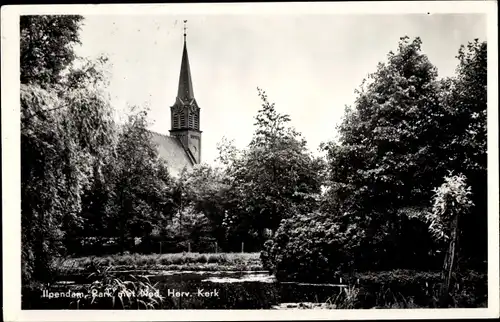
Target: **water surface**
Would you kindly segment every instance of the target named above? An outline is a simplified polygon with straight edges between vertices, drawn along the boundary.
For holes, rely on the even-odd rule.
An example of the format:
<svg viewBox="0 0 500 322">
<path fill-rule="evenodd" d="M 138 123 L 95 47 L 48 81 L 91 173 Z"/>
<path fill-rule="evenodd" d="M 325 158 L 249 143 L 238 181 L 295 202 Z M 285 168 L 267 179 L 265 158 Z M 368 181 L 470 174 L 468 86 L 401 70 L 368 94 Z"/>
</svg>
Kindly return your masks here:
<svg viewBox="0 0 500 322">
<path fill-rule="evenodd" d="M 161 305 L 161 309 L 271 309 L 288 302 L 282 307 L 293 307 L 295 303 L 307 302 L 320 303 L 335 295 L 341 290 L 341 286 L 332 284 L 279 283 L 273 276 L 266 272 L 244 271 L 144 271 L 141 275 L 147 277 L 151 283 L 156 285 L 164 299 Z M 66 309 L 73 308 L 67 299 L 49 299 L 32 297 L 28 305 L 22 304 L 27 309 Z M 85 277 L 81 276 L 70 280 L 58 281 L 51 289 L 64 291 L 69 288 L 77 290 L 83 286 Z M 117 276 L 126 275 L 130 272 L 120 272 Z"/>
</svg>

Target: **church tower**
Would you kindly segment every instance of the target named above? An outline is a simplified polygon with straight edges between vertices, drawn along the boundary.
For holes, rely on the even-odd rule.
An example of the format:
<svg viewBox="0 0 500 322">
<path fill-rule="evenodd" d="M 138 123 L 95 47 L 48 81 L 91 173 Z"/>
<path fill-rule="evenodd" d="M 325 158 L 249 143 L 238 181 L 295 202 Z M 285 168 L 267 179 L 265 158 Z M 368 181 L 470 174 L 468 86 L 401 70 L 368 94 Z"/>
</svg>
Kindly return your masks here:
<svg viewBox="0 0 500 322">
<path fill-rule="evenodd" d="M 200 118 L 200 109 L 194 97 L 193 87 L 188 56 L 186 41 L 186 20 L 184 20 L 184 43 L 179 80 L 178 91 L 175 103 L 171 108 L 171 125 L 170 136 L 178 138 L 181 143 L 193 162 L 197 164 L 201 162 L 201 143 Z"/>
</svg>

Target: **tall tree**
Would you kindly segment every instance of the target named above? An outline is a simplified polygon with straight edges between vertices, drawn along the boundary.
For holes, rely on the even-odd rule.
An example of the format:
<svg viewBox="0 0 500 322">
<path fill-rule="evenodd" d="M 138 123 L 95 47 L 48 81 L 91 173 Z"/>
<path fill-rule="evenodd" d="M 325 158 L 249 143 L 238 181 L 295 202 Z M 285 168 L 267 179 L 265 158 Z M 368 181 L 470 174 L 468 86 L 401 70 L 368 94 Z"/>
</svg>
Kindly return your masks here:
<svg viewBox="0 0 500 322">
<path fill-rule="evenodd" d="M 435 247 L 425 235 L 416 232 L 423 230 L 417 220 L 430 209 L 433 189 L 441 184 L 441 180 L 450 169 L 475 179 L 470 181 L 474 198 L 484 198 L 473 203 L 485 206 L 486 170 L 486 44 L 477 42 L 468 45 L 468 50 L 461 48 L 458 57 L 460 61 L 456 77 L 438 81 L 436 70 L 421 51 L 421 40 L 417 38 L 411 41 L 408 37 L 402 37 L 397 53 L 389 53 L 387 63 L 380 64 L 377 70 L 362 87 L 353 108 L 348 108 L 340 128 L 340 144 L 330 143 L 325 147 L 328 153 L 331 193 L 342 207 L 340 213 L 360 222 L 368 231 L 368 242 L 376 248 L 376 260 L 368 257 L 366 262 L 384 261 L 390 263 L 394 257 L 401 261 L 400 265 L 418 265 L 418 257 L 427 255 L 412 245 L 427 245 L 427 249 Z M 369 256 L 367 250 L 363 256 Z"/>
<path fill-rule="evenodd" d="M 447 112 L 446 121 L 443 125 L 446 135 L 441 145 L 443 157 L 447 158 L 448 168 L 456 173 L 462 173 L 471 187 L 471 198 L 474 204 L 471 214 L 463 217 L 460 232 L 462 236 L 460 245 L 462 258 L 475 266 L 486 270 L 485 262 L 487 258 L 487 122 L 487 43 L 476 39 L 465 46 L 461 46 L 457 55 L 458 63 L 455 77 L 444 80 L 448 87 L 442 98 L 442 103 Z"/>
<path fill-rule="evenodd" d="M 225 233 L 223 223 L 225 211 L 231 206 L 229 202 L 230 186 L 227 182 L 226 174 L 219 168 L 210 166 L 206 164 L 202 164 L 194 167 L 183 179 L 186 193 L 186 197 L 195 211 L 203 214 L 207 220 L 205 222 L 206 227 L 202 228 L 218 241 L 219 245 L 223 246 L 225 241 Z"/>
<path fill-rule="evenodd" d="M 321 181 L 318 175 L 322 165 L 319 159 L 314 158 L 308 153 L 305 140 L 289 125 L 290 117 L 277 111 L 273 103 L 268 102 L 266 93 L 259 89 L 259 95 L 262 100 L 262 108 L 258 111 L 255 124 L 256 128 L 253 138 L 244 154 L 234 162 L 229 169 L 229 174 L 233 188 L 235 204 L 239 205 L 227 213 L 225 224 L 233 227 L 238 234 L 244 234 L 249 231 L 255 240 L 262 242 L 264 238 L 264 233 L 266 229 L 274 230 L 278 228 L 280 221 L 301 207 L 314 206 L 314 195 L 319 193 Z"/>
<path fill-rule="evenodd" d="M 106 100 L 99 92 L 83 89 L 71 91 L 60 97 L 54 92 L 45 90 L 35 85 L 21 85 L 21 172 L 23 245 L 25 264 L 29 266 L 32 260 L 42 261 L 47 265 L 50 254 L 57 249 L 51 246 L 57 240 L 63 238 L 62 223 L 67 227 L 81 224 L 79 214 L 81 210 L 83 194 L 92 184 L 101 166 L 99 162 L 107 151 L 103 148 L 112 144 L 114 137 L 114 129 L 110 106 Z M 47 274 L 47 268 L 35 268 L 43 264 L 34 264 L 33 271 L 38 272 L 40 278 Z M 57 233 L 62 238 L 55 238 Z M 40 112 L 33 115 L 33 111 Z"/>
<path fill-rule="evenodd" d="M 22 84 L 36 83 L 42 86 L 54 84 L 59 82 L 62 76 L 62 71 L 72 63 L 75 58 L 75 53 L 72 46 L 80 43 L 79 32 L 83 17 L 75 15 L 26 15 L 20 17 L 20 58 L 21 70 L 20 79 Z"/>
<path fill-rule="evenodd" d="M 367 236 L 371 246 L 376 248 L 377 259 L 368 257 L 370 252 L 365 253 L 367 262 L 376 263 L 384 258 L 388 260 L 394 257 L 394 251 L 404 252 L 393 248 L 412 246 L 396 241 L 401 237 L 400 228 L 408 222 L 405 209 L 410 208 L 418 209 L 427 206 L 432 195 L 432 189 L 439 185 L 439 181 L 446 172 L 446 165 L 436 140 L 443 137 L 444 129 L 440 126 L 445 116 L 445 112 L 440 103 L 440 89 L 435 68 L 421 51 L 421 40 L 417 38 L 413 40 L 403 36 L 396 53 L 390 52 L 386 63 L 380 63 L 377 69 L 362 86 L 358 93 L 354 108 L 348 108 L 344 119 L 339 128 L 340 136 L 340 144 L 331 143 L 325 147 L 328 153 L 330 180 L 332 187 L 331 193 L 341 200 L 342 208 L 341 214 L 348 214 L 352 220 L 359 220 L 362 228 L 367 229 Z M 406 249 L 408 259 L 415 258 L 416 249 Z M 406 256 L 400 255 L 398 259 L 403 260 Z"/>
<path fill-rule="evenodd" d="M 101 167 L 100 162 L 114 139 L 114 124 L 108 99 L 99 87 L 99 69 L 94 69 L 96 73 L 88 73 L 84 78 L 96 86 L 87 86 L 89 82 L 75 83 L 70 87 L 67 81 L 79 68 L 74 68 L 67 73 L 62 72 L 71 65 L 75 57 L 72 47 L 78 41 L 78 30 L 82 17 L 76 16 L 22 16 L 21 21 L 21 166 L 22 256 L 23 282 L 49 278 L 51 257 L 65 250 L 61 241 L 71 233 L 67 229 L 81 224 L 80 212 L 82 207 L 82 197 L 86 189 L 90 187 Z"/>
<path fill-rule="evenodd" d="M 128 120 L 121 130 L 115 152 L 116 157 L 108 173 L 112 177 L 111 181 L 113 197 L 110 202 L 111 214 L 108 223 L 113 235 L 119 238 L 122 251 L 126 249 L 129 242 L 136 237 L 147 239 L 151 237 L 154 228 L 158 227 L 173 214 L 174 204 L 172 197 L 172 181 L 166 165 L 163 160 L 159 158 L 157 148 L 151 140 L 151 133 L 147 130 L 146 111 L 142 111 L 130 115 Z"/>
</svg>

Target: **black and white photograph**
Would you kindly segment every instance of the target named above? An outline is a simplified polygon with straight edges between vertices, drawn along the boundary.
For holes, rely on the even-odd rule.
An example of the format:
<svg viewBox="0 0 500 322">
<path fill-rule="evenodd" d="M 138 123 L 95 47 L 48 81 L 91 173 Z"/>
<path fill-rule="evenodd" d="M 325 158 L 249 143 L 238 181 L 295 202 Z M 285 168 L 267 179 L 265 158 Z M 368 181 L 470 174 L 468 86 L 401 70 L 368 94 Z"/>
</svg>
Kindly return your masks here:
<svg viewBox="0 0 500 322">
<path fill-rule="evenodd" d="M 434 1 L 417 3 L 301 3 L 14 6 L 2 7 L 2 68 L 2 118 L 3 210 L 4 282 L 13 284 L 4 294 L 13 321 L 96 319 L 153 319 L 149 314 L 164 319 L 193 320 L 218 319 L 214 312 L 232 312 L 235 319 L 265 318 L 412 318 L 428 312 L 430 317 L 499 317 L 498 125 L 497 2 Z"/>
</svg>

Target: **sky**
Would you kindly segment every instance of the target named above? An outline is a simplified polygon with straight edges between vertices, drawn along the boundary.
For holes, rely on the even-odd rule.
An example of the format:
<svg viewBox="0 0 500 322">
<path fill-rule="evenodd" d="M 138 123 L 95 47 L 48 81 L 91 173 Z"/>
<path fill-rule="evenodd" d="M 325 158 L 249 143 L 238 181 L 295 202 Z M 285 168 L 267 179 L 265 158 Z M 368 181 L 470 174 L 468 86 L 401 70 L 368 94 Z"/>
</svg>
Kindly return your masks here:
<svg viewBox="0 0 500 322">
<path fill-rule="evenodd" d="M 306 138 L 310 152 L 317 153 L 321 142 L 332 140 L 336 134 L 335 126 L 340 122 L 346 105 L 352 105 L 356 97 L 355 91 L 369 74 L 376 71 L 377 63 L 386 61 L 388 52 L 397 49 L 399 38 L 406 35 L 412 38 L 420 36 L 423 51 L 437 68 L 440 77 L 453 76 L 458 61 L 455 57 L 460 46 L 476 38 L 486 41 L 486 16 L 479 14 L 422 14 L 364 15 L 263 15 L 150 15 L 86 15 L 81 32 L 82 45 L 76 49 L 78 54 L 91 58 L 104 54 L 109 58 L 110 65 L 108 69 L 110 85 L 107 89 L 113 105 L 121 116 L 130 105 L 149 106 L 150 129 L 167 135 L 170 128 L 170 107 L 175 101 L 178 85 L 183 42 L 183 20 L 187 20 L 187 44 L 195 97 L 201 110 L 200 126 L 202 131 L 202 162 L 212 163 L 217 156 L 217 144 L 224 136 L 233 141 L 238 148 L 244 148 L 250 142 L 254 129 L 254 117 L 261 105 L 257 92 L 257 86 L 265 90 L 270 101 L 275 103 L 277 111 L 291 116 L 291 124 Z"/>
</svg>

